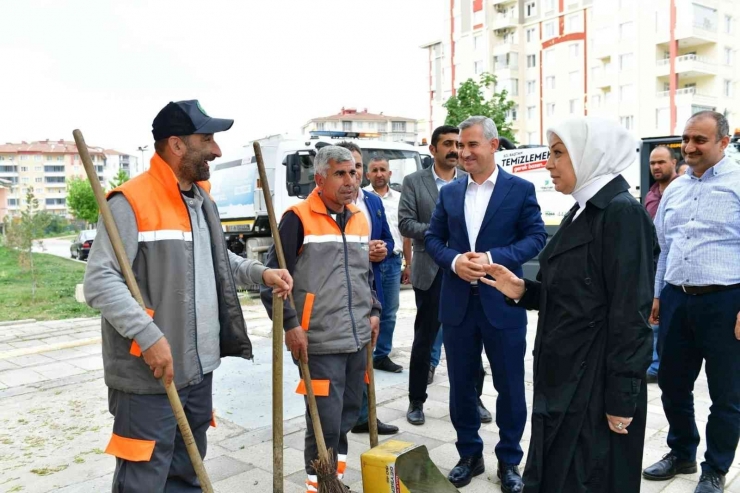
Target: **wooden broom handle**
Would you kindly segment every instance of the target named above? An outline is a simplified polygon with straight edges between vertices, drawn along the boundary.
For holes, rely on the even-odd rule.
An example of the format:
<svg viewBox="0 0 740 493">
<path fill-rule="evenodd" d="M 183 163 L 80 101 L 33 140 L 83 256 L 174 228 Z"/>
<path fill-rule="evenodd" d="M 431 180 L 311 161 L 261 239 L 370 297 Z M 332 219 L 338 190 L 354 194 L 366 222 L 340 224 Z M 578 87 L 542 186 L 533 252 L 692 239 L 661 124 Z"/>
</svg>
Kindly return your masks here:
<svg viewBox="0 0 740 493">
<path fill-rule="evenodd" d="M 79 154 L 95 196 L 103 221 L 128 288 L 134 298 L 144 310 L 146 309 L 142 296 L 127 257 L 124 246 L 93 164 L 83 136 L 79 129 L 74 129 L 73 134 Z M 213 493 L 213 489 L 182 406 L 174 384 L 164 386 L 189 456 L 204 493 Z"/>
</svg>

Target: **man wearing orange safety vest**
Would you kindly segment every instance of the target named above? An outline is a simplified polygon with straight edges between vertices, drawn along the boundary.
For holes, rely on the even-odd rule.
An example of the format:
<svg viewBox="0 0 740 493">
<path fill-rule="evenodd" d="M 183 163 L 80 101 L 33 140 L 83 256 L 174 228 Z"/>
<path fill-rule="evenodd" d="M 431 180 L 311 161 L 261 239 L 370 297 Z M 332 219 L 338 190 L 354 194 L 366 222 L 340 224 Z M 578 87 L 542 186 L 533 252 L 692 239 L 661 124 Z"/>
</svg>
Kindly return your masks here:
<svg viewBox="0 0 740 493">
<path fill-rule="evenodd" d="M 209 117 L 196 100 L 168 103 L 153 121 L 155 151 L 149 170 L 110 192 L 107 199 L 146 306 L 143 311 L 129 292 L 103 222 L 99 220 L 97 236 L 90 253 L 84 284 L 86 303 L 102 312 L 102 349 L 105 382 L 109 389 L 109 409 L 114 417 L 113 434 L 105 452 L 117 457 L 112 492 L 193 492 L 201 490 L 160 378 L 176 386 L 201 456 L 206 456 L 206 432 L 212 421 L 212 373 L 225 355 L 252 359 L 252 351 L 235 286 L 235 280 L 242 284 L 262 284 L 273 289 L 278 296 L 286 297 L 292 287 L 292 279 L 286 270 L 268 269 L 257 261 L 242 259 L 227 250 L 216 205 L 209 195 L 209 162 L 222 155 L 213 134 L 230 129 L 234 121 Z"/>
<path fill-rule="evenodd" d="M 357 187 L 355 161 L 349 150 L 336 146 L 324 146 L 313 159 L 316 187 L 306 200 L 292 207 L 283 215 L 279 227 L 287 268 L 295 282 L 294 296 L 296 306 L 284 305 L 284 324 L 286 344 L 294 359 L 307 358 L 326 446 L 334 451 L 338 477 L 342 478 L 345 470 L 348 450 L 347 434 L 357 422 L 365 388 L 366 345 L 376 343 L 381 307 L 373 290 L 373 270 L 368 260 L 370 227 L 363 213 L 352 204 Z M 316 492 L 318 487 L 317 475 L 310 463 L 319 456 L 310 415 L 306 413 L 307 426 L 304 453 L 307 492 Z M 272 291 L 262 288 L 262 298 L 268 313 L 272 313 Z M 269 251 L 267 266 L 278 266 L 274 248 Z M 297 392 L 305 394 L 305 384 L 301 381 Z"/>
</svg>

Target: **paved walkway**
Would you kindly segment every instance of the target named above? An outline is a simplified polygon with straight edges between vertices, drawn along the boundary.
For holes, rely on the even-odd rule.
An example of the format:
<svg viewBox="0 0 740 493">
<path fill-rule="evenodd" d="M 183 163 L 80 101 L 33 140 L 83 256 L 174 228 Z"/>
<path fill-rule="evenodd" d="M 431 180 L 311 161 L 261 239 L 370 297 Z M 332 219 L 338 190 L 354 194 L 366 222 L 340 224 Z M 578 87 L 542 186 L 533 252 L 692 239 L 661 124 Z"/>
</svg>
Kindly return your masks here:
<svg viewBox="0 0 740 493">
<path fill-rule="evenodd" d="M 112 419 L 107 410 L 107 391 L 102 379 L 99 321 L 94 318 L 0 326 L 0 492 L 33 492 L 96 493 L 109 490 L 115 459 L 102 453 L 110 434 Z M 214 397 L 218 426 L 210 431 L 206 465 L 217 492 L 271 493 L 270 368 L 270 325 L 260 305 L 246 307 L 245 312 L 255 347 L 255 363 L 228 358 L 215 374 Z M 412 426 L 405 421 L 408 370 L 397 376 L 377 371 L 379 418 L 400 427 L 400 433 L 393 438 L 426 445 L 434 462 L 445 474 L 456 463 L 455 434 L 450 422 L 448 404 L 448 384 L 443 360 L 425 407 L 427 422 L 423 427 Z M 301 399 L 293 393 L 297 380 L 297 373 L 290 363 L 285 364 L 285 492 L 303 492 L 303 434 L 305 426 Z M 661 408 L 659 388 L 652 384 L 649 389 L 649 412 L 644 464 L 649 465 L 666 453 L 667 422 Z M 394 360 L 408 368 L 413 331 L 414 304 L 412 291 L 403 290 L 395 339 Z M 493 450 L 497 440 L 497 426 L 493 423 L 482 427 L 481 435 L 485 443 L 486 472 L 461 491 L 468 493 L 500 491 L 495 474 L 496 462 Z M 368 448 L 368 435 L 350 435 L 350 451 L 345 481 L 357 492 L 362 491 L 359 455 Z M 669 482 L 643 482 L 641 492 L 692 493 L 698 480 L 696 475 L 679 477 Z M 710 404 L 706 382 L 702 374 L 695 388 L 696 412 L 702 437 Z M 727 492 L 740 493 L 740 457 L 739 453 L 727 478 Z M 489 378 L 485 385 L 483 399 L 489 409 L 495 410 L 495 391 Z M 526 387 L 531 411 L 532 381 L 531 356 L 527 359 Z M 530 313 L 528 344 L 532 348 L 536 315 Z M 530 438 L 528 425 L 521 445 L 526 451 Z"/>
</svg>

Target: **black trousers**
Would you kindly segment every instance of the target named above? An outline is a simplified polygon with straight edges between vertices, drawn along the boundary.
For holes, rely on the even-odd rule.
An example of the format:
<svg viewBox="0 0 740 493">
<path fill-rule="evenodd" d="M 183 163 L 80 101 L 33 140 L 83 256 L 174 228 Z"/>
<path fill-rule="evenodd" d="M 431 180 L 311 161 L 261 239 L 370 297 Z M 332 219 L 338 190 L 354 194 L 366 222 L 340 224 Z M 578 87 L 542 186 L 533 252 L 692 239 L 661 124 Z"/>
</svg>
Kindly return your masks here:
<svg viewBox="0 0 740 493">
<path fill-rule="evenodd" d="M 428 290 L 422 290 L 414 287 L 417 312 L 414 324 L 414 338 L 412 348 L 409 373 L 409 400 L 425 402 L 427 398 L 427 383 L 431 358 L 431 351 L 441 325 L 439 321 L 440 298 L 443 272 L 440 268 L 432 284 Z M 485 373 L 481 362 L 479 376 L 476 386 L 478 396 L 482 395 L 482 390 Z"/>
<path fill-rule="evenodd" d="M 734 329 L 737 315 L 740 311 L 740 288 L 696 296 L 688 295 L 676 286 L 666 285 L 660 295 L 660 333 L 659 346 L 661 361 L 658 377 L 664 411 L 670 425 L 667 442 L 673 453 L 685 460 L 695 460 L 700 437 L 695 418 L 693 389 L 697 378 L 704 363 L 711 404 L 706 430 L 707 449 L 702 469 L 727 474 L 733 462 L 740 437 L 740 342 L 735 336 Z"/>
</svg>

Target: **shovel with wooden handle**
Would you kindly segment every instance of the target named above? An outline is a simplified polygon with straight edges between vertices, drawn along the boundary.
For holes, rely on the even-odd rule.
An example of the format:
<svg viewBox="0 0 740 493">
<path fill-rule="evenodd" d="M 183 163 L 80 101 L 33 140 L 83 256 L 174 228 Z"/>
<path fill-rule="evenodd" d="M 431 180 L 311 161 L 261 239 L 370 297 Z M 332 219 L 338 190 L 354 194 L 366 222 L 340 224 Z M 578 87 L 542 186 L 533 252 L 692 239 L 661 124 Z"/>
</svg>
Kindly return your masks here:
<svg viewBox="0 0 740 493">
<path fill-rule="evenodd" d="M 142 296 L 130 265 L 119 233 L 106 199 L 105 194 L 98 178 L 83 136 L 80 130 L 76 129 L 73 134 L 80 157 L 91 185 L 108 234 L 126 283 L 132 295 L 144 310 L 145 307 Z M 164 386 L 189 456 L 204 493 L 213 493 L 213 489 L 182 406 L 180 399 L 174 384 Z"/>
</svg>

